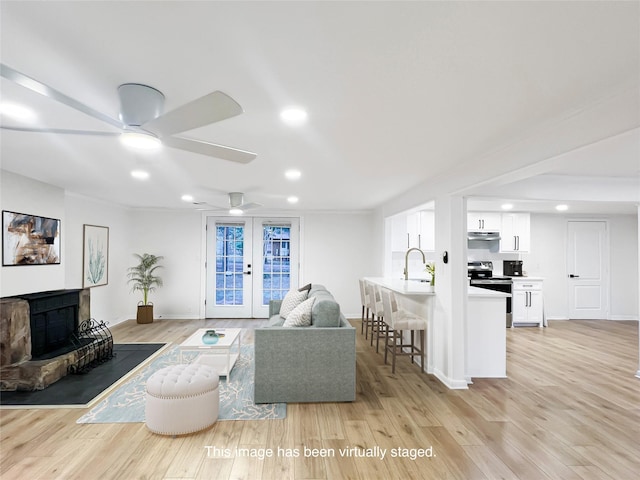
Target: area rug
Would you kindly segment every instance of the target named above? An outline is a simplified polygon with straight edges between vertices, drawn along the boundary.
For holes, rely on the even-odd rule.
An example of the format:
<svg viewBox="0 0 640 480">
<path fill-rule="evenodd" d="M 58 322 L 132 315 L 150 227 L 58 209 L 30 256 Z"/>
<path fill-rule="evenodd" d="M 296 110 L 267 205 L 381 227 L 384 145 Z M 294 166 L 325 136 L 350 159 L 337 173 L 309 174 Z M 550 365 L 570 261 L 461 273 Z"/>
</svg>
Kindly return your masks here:
<svg viewBox="0 0 640 480">
<path fill-rule="evenodd" d="M 10 391 L 0 392 L 0 403 L 2 408 L 87 408 L 100 399 L 114 387 L 134 373 L 138 368 L 158 354 L 168 344 L 160 343 L 133 343 L 129 344 L 114 344 L 114 357 L 110 360 L 96 366 L 85 373 L 74 375 L 67 375 L 43 390 L 31 391 Z"/>
<path fill-rule="evenodd" d="M 219 420 L 258 420 L 286 418 L 286 404 L 282 403 L 274 404 L 257 404 L 253 403 L 254 387 L 254 362 L 253 345 L 242 345 L 241 354 L 231 372 L 231 378 L 229 382 L 225 376 L 220 378 L 219 389 L 220 395 Z M 78 419 L 76 423 L 126 423 L 145 422 L 145 388 L 147 379 L 155 372 L 166 366 L 179 364 L 179 352 L 178 347 L 174 346 L 152 362 L 135 376 L 121 386 L 87 413 Z M 186 357 L 190 352 L 185 352 L 185 362 L 193 359 Z"/>
</svg>

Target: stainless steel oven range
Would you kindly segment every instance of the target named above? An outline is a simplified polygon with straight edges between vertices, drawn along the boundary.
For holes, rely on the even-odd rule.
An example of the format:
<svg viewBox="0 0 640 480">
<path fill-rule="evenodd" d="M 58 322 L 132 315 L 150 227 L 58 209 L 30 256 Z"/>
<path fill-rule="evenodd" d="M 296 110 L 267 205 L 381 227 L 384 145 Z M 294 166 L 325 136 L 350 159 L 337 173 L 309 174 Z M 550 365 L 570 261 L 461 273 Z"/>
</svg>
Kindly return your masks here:
<svg viewBox="0 0 640 480">
<path fill-rule="evenodd" d="M 474 261 L 468 263 L 468 275 L 470 279 L 470 285 L 476 287 L 512 294 L 513 283 L 511 277 L 493 277 L 493 264 L 489 261 Z M 511 297 L 507 297 L 506 302 L 506 326 L 511 328 L 512 318 L 512 306 Z"/>
</svg>

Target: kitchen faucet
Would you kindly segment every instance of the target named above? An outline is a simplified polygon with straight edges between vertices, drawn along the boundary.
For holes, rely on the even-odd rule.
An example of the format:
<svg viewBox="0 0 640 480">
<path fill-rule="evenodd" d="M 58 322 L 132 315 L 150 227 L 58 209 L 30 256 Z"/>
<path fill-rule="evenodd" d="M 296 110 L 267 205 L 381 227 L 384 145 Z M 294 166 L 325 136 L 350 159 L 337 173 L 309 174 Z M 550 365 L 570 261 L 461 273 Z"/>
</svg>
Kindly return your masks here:
<svg viewBox="0 0 640 480">
<path fill-rule="evenodd" d="M 420 249 L 415 247 L 411 247 L 413 248 L 408 249 L 405 255 L 404 280 L 408 280 L 408 257 L 410 252 L 415 250 L 421 253 L 423 261 L 426 265 L 426 260 L 424 252 Z"/>
</svg>

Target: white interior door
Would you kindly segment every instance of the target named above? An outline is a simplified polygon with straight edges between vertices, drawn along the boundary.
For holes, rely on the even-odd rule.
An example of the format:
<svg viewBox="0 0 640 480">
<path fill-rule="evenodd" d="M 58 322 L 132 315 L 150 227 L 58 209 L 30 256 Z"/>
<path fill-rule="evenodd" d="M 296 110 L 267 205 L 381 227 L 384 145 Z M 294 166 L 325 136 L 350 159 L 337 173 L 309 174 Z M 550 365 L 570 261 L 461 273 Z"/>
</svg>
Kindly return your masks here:
<svg viewBox="0 0 640 480">
<path fill-rule="evenodd" d="M 568 262 L 569 318 L 574 319 L 604 319 L 608 318 L 609 259 L 607 237 L 607 223 L 603 221 L 568 221 L 568 250 L 567 254 Z"/>
<path fill-rule="evenodd" d="M 299 257 L 299 220 L 295 218 L 287 219 L 237 217 L 207 217 L 207 258 L 205 314 L 207 318 L 268 318 L 268 307 L 270 299 L 283 299 L 289 289 L 298 286 Z"/>
</svg>

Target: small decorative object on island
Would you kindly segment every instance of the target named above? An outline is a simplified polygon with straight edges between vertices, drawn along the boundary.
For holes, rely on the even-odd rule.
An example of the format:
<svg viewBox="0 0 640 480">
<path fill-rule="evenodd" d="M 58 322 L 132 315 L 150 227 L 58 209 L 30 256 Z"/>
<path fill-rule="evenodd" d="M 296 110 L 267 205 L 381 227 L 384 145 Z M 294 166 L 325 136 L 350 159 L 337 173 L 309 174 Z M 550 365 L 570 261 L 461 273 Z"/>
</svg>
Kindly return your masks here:
<svg viewBox="0 0 640 480">
<path fill-rule="evenodd" d="M 425 264 L 426 270 L 431 276 L 430 286 L 434 286 L 435 284 L 435 264 L 436 263 L 432 262 L 431 263 L 427 263 Z"/>
<path fill-rule="evenodd" d="M 218 342 L 219 336 L 216 332 L 215 330 L 207 330 L 202 337 L 202 340 L 204 344 L 211 345 L 215 344 Z"/>
<path fill-rule="evenodd" d="M 163 257 L 145 253 L 141 255 L 134 254 L 139 260 L 138 265 L 129 268 L 128 273 L 129 278 L 128 283 L 133 283 L 132 292 L 139 291 L 143 291 L 143 299 L 138 303 L 137 314 L 137 323 L 153 323 L 153 304 L 148 301 L 148 294 L 163 285 L 162 278 L 155 274 L 156 270 L 162 266 L 158 264 Z"/>
</svg>

